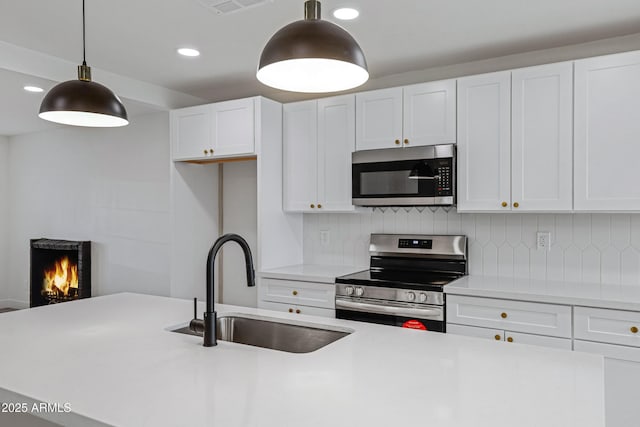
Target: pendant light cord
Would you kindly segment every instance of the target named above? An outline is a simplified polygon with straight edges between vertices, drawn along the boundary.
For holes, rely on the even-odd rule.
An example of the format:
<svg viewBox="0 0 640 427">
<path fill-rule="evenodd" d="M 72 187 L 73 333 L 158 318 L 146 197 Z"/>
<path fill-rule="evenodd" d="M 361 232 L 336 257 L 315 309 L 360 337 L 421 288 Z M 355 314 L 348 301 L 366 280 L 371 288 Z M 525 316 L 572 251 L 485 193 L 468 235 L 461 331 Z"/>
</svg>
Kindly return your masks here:
<svg viewBox="0 0 640 427">
<path fill-rule="evenodd" d="M 83 37 L 83 65 L 86 65 L 86 40 L 85 19 L 85 0 L 82 0 L 82 19 L 83 25 L 82 29 Z"/>
</svg>

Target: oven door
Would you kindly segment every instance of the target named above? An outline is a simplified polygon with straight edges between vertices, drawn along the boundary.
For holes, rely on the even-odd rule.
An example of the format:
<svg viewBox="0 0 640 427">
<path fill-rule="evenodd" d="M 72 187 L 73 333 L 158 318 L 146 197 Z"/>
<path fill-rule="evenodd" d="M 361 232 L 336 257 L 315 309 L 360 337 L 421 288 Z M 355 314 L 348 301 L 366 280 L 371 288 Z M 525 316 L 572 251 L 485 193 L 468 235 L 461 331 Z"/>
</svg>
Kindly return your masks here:
<svg viewBox="0 0 640 427">
<path fill-rule="evenodd" d="M 354 205 L 371 206 L 454 205 L 455 175 L 453 151 L 452 146 L 432 146 L 400 149 L 373 150 L 356 152 L 352 154 L 352 201 Z M 447 157 L 435 157 L 431 152 L 434 147 L 451 147 L 440 154 Z M 416 150 L 410 155 L 411 150 Z"/>
<path fill-rule="evenodd" d="M 444 307 L 436 305 L 422 305 L 375 300 L 360 298 L 356 299 L 348 298 L 336 297 L 336 317 L 340 319 L 359 321 L 402 327 L 413 329 L 426 330 L 438 332 L 445 332 L 445 328 Z"/>
</svg>

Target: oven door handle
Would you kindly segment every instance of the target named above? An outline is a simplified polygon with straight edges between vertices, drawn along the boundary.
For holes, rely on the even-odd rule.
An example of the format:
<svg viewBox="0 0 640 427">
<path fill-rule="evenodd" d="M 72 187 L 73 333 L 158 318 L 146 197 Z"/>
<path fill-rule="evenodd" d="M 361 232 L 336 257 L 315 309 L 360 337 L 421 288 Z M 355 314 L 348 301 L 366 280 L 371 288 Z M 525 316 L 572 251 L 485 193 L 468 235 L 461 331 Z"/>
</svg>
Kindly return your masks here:
<svg viewBox="0 0 640 427">
<path fill-rule="evenodd" d="M 376 303 L 356 301 L 340 299 L 336 299 L 335 303 L 337 309 L 370 313 L 385 315 L 393 315 L 405 317 L 416 317 L 421 319 L 443 321 L 444 317 L 443 307 L 438 306 L 431 306 L 423 308 L 419 308 L 403 306 L 389 305 L 383 305 Z"/>
</svg>

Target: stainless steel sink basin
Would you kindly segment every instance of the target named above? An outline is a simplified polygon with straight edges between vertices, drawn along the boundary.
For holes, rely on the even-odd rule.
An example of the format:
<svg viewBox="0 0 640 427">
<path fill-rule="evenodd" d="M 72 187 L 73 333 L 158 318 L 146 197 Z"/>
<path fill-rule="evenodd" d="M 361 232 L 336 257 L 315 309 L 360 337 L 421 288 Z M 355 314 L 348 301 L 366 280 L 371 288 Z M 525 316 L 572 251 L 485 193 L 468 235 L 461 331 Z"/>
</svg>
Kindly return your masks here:
<svg viewBox="0 0 640 427">
<path fill-rule="evenodd" d="M 326 327 L 312 326 L 284 323 L 278 320 L 259 317 L 253 317 L 242 315 L 228 315 L 217 318 L 217 339 L 237 343 L 294 353 L 308 353 L 319 349 L 353 332 L 345 328 L 326 329 Z M 199 336 L 203 335 L 192 332 L 187 326 L 172 330 L 174 332 Z"/>
</svg>

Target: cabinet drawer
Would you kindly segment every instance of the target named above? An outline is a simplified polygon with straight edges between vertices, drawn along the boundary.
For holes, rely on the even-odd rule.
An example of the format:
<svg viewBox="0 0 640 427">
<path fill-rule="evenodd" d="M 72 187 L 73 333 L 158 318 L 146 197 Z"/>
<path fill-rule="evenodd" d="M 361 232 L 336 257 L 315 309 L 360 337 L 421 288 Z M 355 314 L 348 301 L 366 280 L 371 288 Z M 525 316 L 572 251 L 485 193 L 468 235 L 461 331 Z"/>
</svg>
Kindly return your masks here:
<svg viewBox="0 0 640 427">
<path fill-rule="evenodd" d="M 620 345 L 599 343 L 579 340 L 574 340 L 574 350 L 590 353 L 599 354 L 612 359 L 624 360 L 636 362 L 640 362 L 640 348 L 624 346 Z"/>
<path fill-rule="evenodd" d="M 572 343 L 570 338 L 561 338 L 537 335 L 507 331 L 505 333 L 505 341 L 522 344 L 526 344 L 560 349 L 571 350 L 572 348 Z"/>
<path fill-rule="evenodd" d="M 447 333 L 482 338 L 495 341 L 504 341 L 516 343 L 571 350 L 572 346 L 571 339 L 567 338 L 561 338 L 506 331 L 495 329 L 459 325 L 451 324 L 447 324 Z"/>
<path fill-rule="evenodd" d="M 601 309 L 582 307 L 575 307 L 574 312 L 574 334 L 576 339 L 640 347 L 640 312 L 636 312 L 606 309 Z"/>
<path fill-rule="evenodd" d="M 571 306 L 505 300 L 451 295 L 447 295 L 447 322 L 464 325 L 475 326 L 543 335 L 571 338 Z"/>
<path fill-rule="evenodd" d="M 311 306 L 331 309 L 335 309 L 335 285 L 330 283 L 305 282 L 274 279 L 263 279 L 260 288 L 260 299 L 266 301 L 277 302 L 281 302 L 289 304 Z"/>
<path fill-rule="evenodd" d="M 275 311 L 284 312 L 288 312 L 294 314 L 300 314 L 324 317 L 335 318 L 335 310 L 331 309 L 322 308 L 305 306 L 298 306 L 290 304 L 280 303 L 276 303 L 264 301 L 260 301 L 258 305 L 261 309 L 271 310 Z"/>
<path fill-rule="evenodd" d="M 495 329 L 467 326 L 452 324 L 447 324 L 446 329 L 446 333 L 453 334 L 474 337 L 483 338 L 492 340 L 497 341 L 503 341 L 504 339 L 503 332 L 505 331 Z"/>
</svg>

